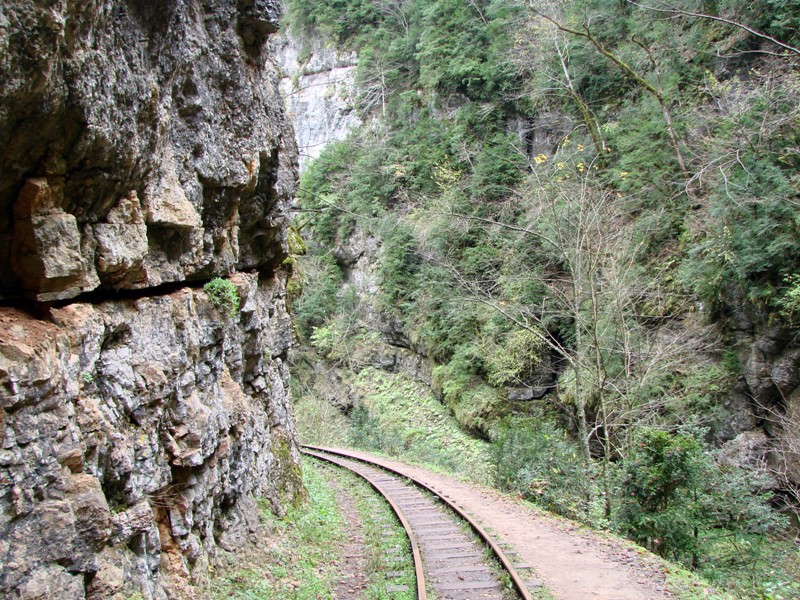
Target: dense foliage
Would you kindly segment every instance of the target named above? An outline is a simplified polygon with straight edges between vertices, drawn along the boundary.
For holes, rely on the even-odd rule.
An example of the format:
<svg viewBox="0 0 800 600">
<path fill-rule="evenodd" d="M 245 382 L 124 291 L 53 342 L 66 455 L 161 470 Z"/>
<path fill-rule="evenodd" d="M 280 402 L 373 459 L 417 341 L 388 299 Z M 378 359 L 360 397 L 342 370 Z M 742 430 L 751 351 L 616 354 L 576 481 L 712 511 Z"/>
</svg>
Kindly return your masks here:
<svg viewBox="0 0 800 600">
<path fill-rule="evenodd" d="M 695 438 L 684 433 L 672 434 L 664 431 L 646 430 L 641 433 L 630 457 L 625 461 L 621 484 L 622 505 L 618 517 L 621 529 L 641 544 L 662 555 L 685 560 L 696 568 L 713 554 L 711 547 L 722 531 L 733 547 L 740 547 L 738 559 L 741 563 L 753 562 L 760 541 L 779 521 L 777 514 L 770 510 L 762 494 L 757 493 L 758 485 L 750 475 L 727 467 L 716 465 L 711 454 L 705 451 Z"/>
<path fill-rule="evenodd" d="M 358 52 L 359 105 L 367 123 L 343 142 L 329 147 L 304 175 L 299 195 L 307 220 L 312 284 L 295 307 L 301 334 L 341 364 L 369 339 L 365 302 L 400 327 L 416 351 L 435 361 L 432 386 L 465 428 L 495 443 L 498 483 L 567 515 L 616 527 L 657 551 L 701 568 L 711 568 L 698 555 L 716 556 L 725 547 L 759 549 L 774 521 L 762 481 L 739 466 L 725 466 L 706 445 L 733 437 L 723 432 L 731 415 L 724 401 L 740 375 L 735 351 L 727 346 L 740 316 L 794 333 L 800 313 L 798 184 L 800 180 L 800 6 L 796 2 L 727 0 L 520 2 L 509 0 L 331 0 L 326 2 L 288 1 L 291 27 L 316 29 Z M 356 299 L 341 286 L 343 274 L 330 253 L 363 230 L 380 239 L 377 297 Z M 535 405 L 514 399 L 518 389 L 542 390 L 545 399 Z M 753 574 L 752 589 L 766 595 L 768 586 Z"/>
</svg>

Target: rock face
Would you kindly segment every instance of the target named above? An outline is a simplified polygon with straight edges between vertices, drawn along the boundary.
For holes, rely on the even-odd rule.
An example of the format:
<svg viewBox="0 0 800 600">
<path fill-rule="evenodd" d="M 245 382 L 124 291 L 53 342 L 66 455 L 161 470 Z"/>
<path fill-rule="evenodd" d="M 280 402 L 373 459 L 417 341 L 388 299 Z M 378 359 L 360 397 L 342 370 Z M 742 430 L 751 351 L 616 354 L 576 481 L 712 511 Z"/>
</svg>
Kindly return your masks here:
<svg viewBox="0 0 800 600">
<path fill-rule="evenodd" d="M 96 288 L 143 288 L 167 282 L 198 280 L 233 270 L 263 269 L 281 260 L 283 207 L 294 183 L 292 135 L 287 134 L 276 69 L 268 61 L 263 45 L 267 34 L 277 30 L 277 2 L 234 0 L 172 0 L 156 3 L 94 2 L 77 6 L 57 0 L 5 1 L 0 9 L 0 145 L 0 296 L 26 295 L 41 301 L 65 299 Z"/>
<path fill-rule="evenodd" d="M 275 37 L 271 42 L 283 76 L 281 87 L 286 97 L 288 113 L 295 123 L 295 133 L 300 157 L 299 161 L 301 170 L 320 154 L 328 143 L 344 139 L 351 130 L 362 123 L 355 109 L 357 55 L 353 52 L 340 51 L 317 34 L 306 32 L 299 34 L 292 32 Z"/>
<path fill-rule="evenodd" d="M 98 589 L 121 591 L 123 581 L 132 581 L 150 596 L 160 596 L 159 566 L 169 574 L 200 575 L 218 543 L 230 548 L 243 541 L 257 520 L 253 496 L 267 497 L 276 511 L 281 509 L 281 497 L 297 494 L 295 445 L 287 391 L 286 352 L 292 341 L 284 301 L 284 277 L 260 282 L 257 274 L 233 276 L 243 302 L 236 317 L 213 305 L 205 293 L 186 288 L 166 295 L 95 304 L 75 303 L 53 311 L 50 323 L 31 319 L 17 309 L 1 310 L 0 371 L 4 380 L 4 419 L 0 471 L 5 484 L 0 499 L 2 576 L 1 591 L 22 590 L 22 597 L 38 597 L 29 590 L 41 581 L 80 581 L 72 597 L 105 597 Z M 119 585 L 108 579 L 121 568 Z"/>
<path fill-rule="evenodd" d="M 728 320 L 742 373 L 742 385 L 747 404 L 737 412 L 737 420 L 732 424 L 743 421 L 745 426 L 739 428 L 736 433 L 758 428 L 766 432 L 769 442 L 766 454 L 778 479 L 779 488 L 788 493 L 795 512 L 800 504 L 800 351 L 796 346 L 796 334 L 787 328 L 773 324 L 768 316 L 752 308 L 741 296 L 738 290 L 733 290 L 726 297 L 729 308 Z M 748 427 L 747 416 L 753 425 Z"/>
<path fill-rule="evenodd" d="M 278 90 L 279 76 L 265 48 L 266 37 L 277 30 L 278 3 L 268 0 L 171 0 L 156 3 L 99 1 L 9 0 L 0 6 L 0 301 L 0 428 L 0 596 L 20 598 L 156 598 L 193 596 L 190 586 L 203 584 L 218 547 L 233 548 L 245 542 L 257 523 L 259 496 L 277 513 L 302 493 L 295 430 L 288 393 L 286 353 L 293 340 L 284 297 L 290 266 L 285 266 L 287 213 L 296 180 L 296 150 Z M 233 316 L 200 289 L 204 280 L 229 273 L 242 301 Z"/>
</svg>

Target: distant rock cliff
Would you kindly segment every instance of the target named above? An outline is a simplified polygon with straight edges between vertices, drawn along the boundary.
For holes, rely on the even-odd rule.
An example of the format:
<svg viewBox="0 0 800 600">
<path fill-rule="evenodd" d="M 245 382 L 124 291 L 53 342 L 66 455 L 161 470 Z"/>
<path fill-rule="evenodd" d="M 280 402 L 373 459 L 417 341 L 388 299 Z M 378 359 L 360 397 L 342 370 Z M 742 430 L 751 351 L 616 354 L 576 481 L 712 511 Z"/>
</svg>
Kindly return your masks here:
<svg viewBox="0 0 800 600">
<path fill-rule="evenodd" d="M 355 53 L 339 50 L 318 34 L 308 31 L 297 33 L 292 31 L 275 37 L 272 41 L 276 58 L 282 72 L 281 88 L 286 96 L 289 116 L 294 122 L 295 133 L 300 157 L 299 161 L 301 170 L 320 155 L 326 145 L 345 138 L 351 130 L 362 123 L 356 109 L 356 73 L 357 57 Z"/>
<path fill-rule="evenodd" d="M 289 400 L 286 352 L 293 341 L 284 296 L 290 268 L 285 265 L 287 212 L 296 181 L 296 148 L 279 93 L 279 75 L 266 50 L 266 38 L 277 30 L 279 3 L 271 0 L 173 0 L 155 3 L 102 1 L 10 0 L 0 5 L 0 295 L 0 438 L 0 596 L 23 598 L 123 598 L 139 592 L 147 599 L 186 595 L 186 585 L 203 583 L 217 547 L 232 548 L 246 540 L 257 520 L 256 496 L 265 497 L 275 512 L 301 492 L 294 424 Z M 200 286 L 211 277 L 227 275 L 238 291 L 242 308 L 234 315 L 215 305 Z"/>
</svg>

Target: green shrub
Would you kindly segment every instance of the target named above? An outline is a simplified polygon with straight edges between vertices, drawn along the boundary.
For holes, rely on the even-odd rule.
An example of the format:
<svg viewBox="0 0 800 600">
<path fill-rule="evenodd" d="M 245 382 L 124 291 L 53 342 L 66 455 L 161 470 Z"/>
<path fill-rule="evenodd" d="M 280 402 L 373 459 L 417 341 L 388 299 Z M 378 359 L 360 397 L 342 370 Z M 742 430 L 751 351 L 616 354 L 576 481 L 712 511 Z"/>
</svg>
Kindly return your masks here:
<svg viewBox="0 0 800 600">
<path fill-rule="evenodd" d="M 464 343 L 457 348 L 451 360 L 446 364 L 435 367 L 432 373 L 432 381 L 433 389 L 442 396 L 446 404 L 451 408 L 460 403 L 462 395 L 467 392 L 470 388 L 480 382 L 479 374 L 482 368 L 482 360 L 483 352 L 478 346 L 468 343 Z"/>
<path fill-rule="evenodd" d="M 519 143 L 516 137 L 504 134 L 497 134 L 485 142 L 483 148 L 476 158 L 472 181 L 472 190 L 476 197 L 483 198 L 489 201 L 497 201 L 509 196 L 515 187 L 523 178 L 526 159 L 523 153 L 516 147 Z"/>
<path fill-rule="evenodd" d="M 620 491 L 622 504 L 617 518 L 621 530 L 642 545 L 663 556 L 686 562 L 696 568 L 726 545 L 734 548 L 742 564 L 746 564 L 762 551 L 763 545 L 770 543 L 766 535 L 781 524 L 781 517 L 768 506 L 769 495 L 762 492 L 765 482 L 742 468 L 717 464 L 712 456 L 693 435 L 646 429 L 641 435 L 633 453 L 624 461 Z"/>
<path fill-rule="evenodd" d="M 326 446 L 346 446 L 349 442 L 349 422 L 343 413 L 326 398 L 316 394 L 311 391 L 303 395 L 293 391 L 294 404 L 293 403 L 299 438 L 305 443 Z"/>
<path fill-rule="evenodd" d="M 231 281 L 217 277 L 205 284 L 203 289 L 208 294 L 209 298 L 213 305 L 219 308 L 225 309 L 231 316 L 235 316 L 239 309 L 240 303 L 240 298 L 236 287 Z"/>
<path fill-rule="evenodd" d="M 663 431 L 648 431 L 641 435 L 639 444 L 632 456 L 625 463 L 622 490 L 622 506 L 619 517 L 623 531 L 638 543 L 663 556 L 672 555 L 679 557 L 684 555 L 697 556 L 701 515 L 698 498 L 701 482 L 707 470 L 707 464 L 703 459 L 701 447 L 695 439 L 687 435 L 676 435 Z"/>
<path fill-rule="evenodd" d="M 373 417 L 368 407 L 358 402 L 353 408 L 350 413 L 351 433 L 352 443 L 355 447 L 376 450 L 384 449 L 384 435 L 377 419 Z"/>
<path fill-rule="evenodd" d="M 499 390 L 479 381 L 465 390 L 460 396 L 458 404 L 452 406 L 453 414 L 461 427 L 484 438 L 488 437 L 495 423 L 503 414 L 508 413 L 504 395 Z"/>
<path fill-rule="evenodd" d="M 419 268 L 420 259 L 416 250 L 415 238 L 412 231 L 406 226 L 398 226 L 392 228 L 385 238 L 378 270 L 381 280 L 381 291 L 380 308 L 390 311 L 399 307 L 410 300 L 416 286 L 416 278 Z"/>
<path fill-rule="evenodd" d="M 529 330 L 517 329 L 507 334 L 500 344 L 490 344 L 486 349 L 486 362 L 488 373 L 488 381 L 494 385 L 518 385 L 523 384 L 534 374 L 542 359 L 542 354 L 546 351 L 542 337 Z"/>
<path fill-rule="evenodd" d="M 374 355 L 380 342 L 380 333 L 368 330 L 359 323 L 355 310 L 349 313 L 340 308 L 340 312 L 336 316 L 329 318 L 325 325 L 314 328 L 310 336 L 309 341 L 319 354 L 332 364 L 338 366 L 347 366 L 351 368 L 356 368 L 370 362 Z"/>
<path fill-rule="evenodd" d="M 303 293 L 292 305 L 293 311 L 300 333 L 304 338 L 308 338 L 316 327 L 323 326 L 326 322 L 337 310 L 337 292 L 342 279 L 342 273 L 332 255 L 328 254 L 317 256 L 308 256 L 298 257 L 296 265 L 299 274 L 303 282 Z"/>
<path fill-rule="evenodd" d="M 800 311 L 800 274 L 795 273 L 784 277 L 784 283 L 785 287 L 780 294 L 776 302 L 779 308 L 780 315 L 791 323 L 796 325 Z"/>
<path fill-rule="evenodd" d="M 594 522 L 594 510 L 593 501 L 597 494 L 596 486 L 589 466 L 583 460 L 578 446 L 565 431 L 542 417 L 536 418 L 509 417 L 501 422 L 497 428 L 492 446 L 492 458 L 496 471 L 496 484 L 503 490 L 515 492 L 545 508 L 558 514 L 586 522 Z"/>
</svg>

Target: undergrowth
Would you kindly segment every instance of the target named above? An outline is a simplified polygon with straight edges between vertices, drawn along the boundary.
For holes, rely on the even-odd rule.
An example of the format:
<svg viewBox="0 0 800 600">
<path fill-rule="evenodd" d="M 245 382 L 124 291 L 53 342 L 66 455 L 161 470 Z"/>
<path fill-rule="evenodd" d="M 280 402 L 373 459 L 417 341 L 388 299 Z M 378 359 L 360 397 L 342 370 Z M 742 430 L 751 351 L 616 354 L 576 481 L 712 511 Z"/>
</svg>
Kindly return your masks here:
<svg viewBox="0 0 800 600">
<path fill-rule="evenodd" d="M 294 403 L 295 415 L 299 437 L 305 443 L 321 446 L 341 446 L 348 445 L 350 441 L 350 423 L 345 415 L 331 403 L 325 399 L 311 394 L 299 396 Z"/>
<path fill-rule="evenodd" d="M 255 548 L 246 552 L 226 553 L 222 558 L 211 584 L 211 597 L 217 600 L 331 600 L 342 574 L 337 561 L 341 561 L 344 541 L 349 533 L 344 519 L 357 519 L 363 527 L 366 563 L 364 600 L 412 600 L 415 596 L 415 575 L 408 542 L 405 532 L 389 507 L 366 482 L 351 474 L 319 464 L 312 460 L 303 460 L 303 480 L 308 492 L 308 502 L 290 509 L 283 518 L 275 517 L 264 503 L 261 515 L 262 525 L 268 532 L 269 539 L 266 548 Z M 343 515 L 336 496 L 335 489 L 342 489 L 354 499 L 358 515 Z M 392 591 L 388 586 L 405 586 L 407 590 Z"/>
<path fill-rule="evenodd" d="M 303 477 L 308 493 L 308 502 L 288 511 L 284 518 L 277 518 L 264 506 L 261 513 L 263 524 L 272 532 L 269 547 L 253 556 L 226 554 L 223 563 L 212 583 L 212 598 L 219 600 L 265 600 L 269 599 L 324 600 L 333 598 L 331 590 L 337 574 L 332 565 L 338 554 L 338 541 L 343 538 L 343 521 L 333 494 L 316 467 L 304 462 Z"/>
<path fill-rule="evenodd" d="M 477 482 L 490 484 L 494 476 L 487 443 L 466 434 L 458 428 L 456 421 L 443 405 L 427 392 L 404 375 L 383 372 L 373 368 L 367 368 L 360 372 L 355 383 L 362 397 L 351 413 L 352 428 L 351 441 L 354 446 L 372 450 L 378 450 L 394 456 L 402 456 L 404 460 L 433 465 Z"/>
<path fill-rule="evenodd" d="M 358 513 L 359 520 L 363 527 L 367 579 L 363 597 L 368 600 L 413 600 L 416 596 L 414 591 L 416 584 L 414 568 L 409 543 L 405 531 L 386 502 L 381 499 L 368 483 L 356 476 L 334 467 L 320 470 L 332 487 L 344 487 L 346 492 L 353 497 Z M 407 590 L 388 591 L 388 586 L 406 586 Z"/>
</svg>

